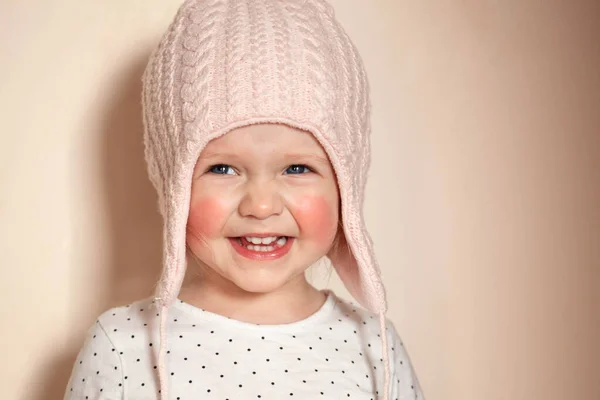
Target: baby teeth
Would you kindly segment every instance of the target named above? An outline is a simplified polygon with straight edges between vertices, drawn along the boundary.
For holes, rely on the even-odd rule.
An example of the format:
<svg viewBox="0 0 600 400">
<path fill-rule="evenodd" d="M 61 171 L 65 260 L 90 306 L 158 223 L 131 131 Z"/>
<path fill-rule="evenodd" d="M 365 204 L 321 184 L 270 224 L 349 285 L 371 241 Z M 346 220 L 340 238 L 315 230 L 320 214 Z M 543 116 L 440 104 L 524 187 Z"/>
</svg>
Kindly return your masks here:
<svg viewBox="0 0 600 400">
<path fill-rule="evenodd" d="M 287 238 L 286 237 L 282 237 L 278 239 L 275 243 L 276 246 L 275 246 L 271 245 L 267 246 L 263 245 L 259 245 L 253 244 L 256 242 L 249 240 L 252 239 L 263 239 L 261 238 L 253 238 L 245 237 L 249 242 L 253 243 L 246 246 L 246 248 L 253 251 L 262 252 L 268 252 L 272 251 L 276 248 L 274 247 L 279 247 L 283 246 L 287 242 Z M 278 237 L 273 237 L 272 236 L 273 240 L 269 240 L 269 243 L 272 243 Z M 270 238 L 264 238 L 267 239 L 272 239 Z"/>
<path fill-rule="evenodd" d="M 246 247 L 250 250 L 261 252 L 266 252 L 273 251 L 275 247 L 271 246 L 261 246 L 253 245 L 249 245 Z"/>
<path fill-rule="evenodd" d="M 278 240 L 277 239 L 276 235 L 272 237 L 259 238 L 257 237 L 244 237 L 247 241 L 256 245 L 258 245 L 262 244 L 266 245 L 270 244 L 276 240 Z"/>
</svg>

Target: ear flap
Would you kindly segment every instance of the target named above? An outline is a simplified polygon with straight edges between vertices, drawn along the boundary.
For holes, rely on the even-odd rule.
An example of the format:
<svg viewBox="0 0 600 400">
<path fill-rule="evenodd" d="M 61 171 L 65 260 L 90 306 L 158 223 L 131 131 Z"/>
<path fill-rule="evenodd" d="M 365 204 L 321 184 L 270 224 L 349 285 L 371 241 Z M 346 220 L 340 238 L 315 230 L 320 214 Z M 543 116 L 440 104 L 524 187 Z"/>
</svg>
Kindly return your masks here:
<svg viewBox="0 0 600 400">
<path fill-rule="evenodd" d="M 338 174 L 338 184 L 340 188 L 340 221 L 337 235 L 332 246 L 327 255 L 348 292 L 364 307 L 375 313 L 383 312 L 387 310 L 386 296 L 381 274 L 376 259 L 371 238 L 367 231 L 360 209 L 360 205 L 347 196 L 344 184 L 345 179 L 340 179 Z"/>
<path fill-rule="evenodd" d="M 360 298 L 362 291 L 360 283 L 359 268 L 355 258 L 349 246 L 342 227 L 340 226 L 334 243 L 327 255 L 347 289 L 357 301 L 364 304 L 361 298 Z"/>
</svg>

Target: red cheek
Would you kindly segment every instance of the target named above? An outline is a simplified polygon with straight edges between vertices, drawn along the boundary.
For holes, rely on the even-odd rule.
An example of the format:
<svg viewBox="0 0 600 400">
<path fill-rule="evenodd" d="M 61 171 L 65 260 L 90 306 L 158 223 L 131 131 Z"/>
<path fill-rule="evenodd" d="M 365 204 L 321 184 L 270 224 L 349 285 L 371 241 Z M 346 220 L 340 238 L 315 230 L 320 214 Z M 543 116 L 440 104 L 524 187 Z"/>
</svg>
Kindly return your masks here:
<svg viewBox="0 0 600 400">
<path fill-rule="evenodd" d="M 325 198 L 318 196 L 304 196 L 296 205 L 294 215 L 301 231 L 304 236 L 313 238 L 317 241 L 323 242 L 328 240 L 332 240 L 337 230 L 337 210 Z"/>
<path fill-rule="evenodd" d="M 224 208 L 220 203 L 218 199 L 213 197 L 209 197 L 196 200 L 191 204 L 187 223 L 188 225 L 188 229 L 196 235 L 200 235 L 209 238 L 220 235 L 224 222 L 225 215 L 226 213 Z"/>
</svg>

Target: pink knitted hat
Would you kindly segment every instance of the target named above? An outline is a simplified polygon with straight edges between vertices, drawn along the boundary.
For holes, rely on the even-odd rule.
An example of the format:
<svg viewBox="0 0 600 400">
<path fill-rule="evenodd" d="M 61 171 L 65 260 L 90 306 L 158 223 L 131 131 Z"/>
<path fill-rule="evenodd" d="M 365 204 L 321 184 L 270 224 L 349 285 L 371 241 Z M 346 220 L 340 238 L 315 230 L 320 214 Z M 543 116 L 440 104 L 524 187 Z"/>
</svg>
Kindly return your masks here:
<svg viewBox="0 0 600 400">
<path fill-rule="evenodd" d="M 367 172 L 370 161 L 370 103 L 368 82 L 362 61 L 354 45 L 335 18 L 333 8 L 324 0 L 186 0 L 151 56 L 143 77 L 143 105 L 145 154 L 150 178 L 158 193 L 159 208 L 164 220 L 164 247 L 163 272 L 156 291 L 156 301 L 163 309 L 161 324 L 161 342 L 165 340 L 164 329 L 167 307 L 177 299 L 186 270 L 186 226 L 190 202 L 192 173 L 198 157 L 208 142 L 238 127 L 259 123 L 283 123 L 312 133 L 326 151 L 337 176 L 340 195 L 344 239 L 349 244 L 328 255 L 347 289 L 362 306 L 378 314 L 384 333 L 386 305 L 385 293 L 370 237 L 366 229 L 362 211 Z M 386 334 L 381 334 L 386 350 Z M 164 382 L 161 377 L 162 392 L 165 397 Z M 158 360 L 164 367 L 164 356 Z M 383 351 L 387 367 L 387 353 Z"/>
</svg>

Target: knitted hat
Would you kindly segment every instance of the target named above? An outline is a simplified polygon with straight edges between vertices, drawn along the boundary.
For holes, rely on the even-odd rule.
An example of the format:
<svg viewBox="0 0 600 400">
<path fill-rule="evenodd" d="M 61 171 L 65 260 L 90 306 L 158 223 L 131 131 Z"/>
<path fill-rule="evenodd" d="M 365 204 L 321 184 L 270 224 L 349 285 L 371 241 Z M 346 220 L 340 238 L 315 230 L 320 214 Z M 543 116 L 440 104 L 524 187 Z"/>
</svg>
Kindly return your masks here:
<svg viewBox="0 0 600 400">
<path fill-rule="evenodd" d="M 370 105 L 368 81 L 362 61 L 354 45 L 335 18 L 333 8 L 324 0 L 185 0 L 151 57 L 143 76 L 143 105 L 145 154 L 150 178 L 158 193 L 159 208 L 164 220 L 164 243 L 163 272 L 157 287 L 155 300 L 163 309 L 161 321 L 161 349 L 164 349 L 166 310 L 177 298 L 186 270 L 186 226 L 190 202 L 192 175 L 196 161 L 208 142 L 238 127 L 260 123 L 282 123 L 312 133 L 326 151 L 337 177 L 340 192 L 343 238 L 348 246 L 338 246 L 328 255 L 346 288 L 362 306 L 380 315 L 383 349 L 387 349 L 385 329 L 386 298 L 370 237 L 366 229 L 362 212 L 367 170 L 370 162 Z M 161 372 L 162 392 L 166 399 L 165 381 Z M 162 351 L 158 362 L 164 368 L 164 355 Z M 383 350 L 387 373 L 387 351 Z"/>
</svg>

